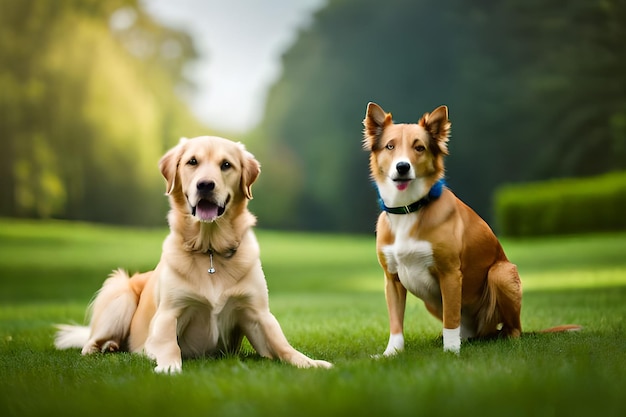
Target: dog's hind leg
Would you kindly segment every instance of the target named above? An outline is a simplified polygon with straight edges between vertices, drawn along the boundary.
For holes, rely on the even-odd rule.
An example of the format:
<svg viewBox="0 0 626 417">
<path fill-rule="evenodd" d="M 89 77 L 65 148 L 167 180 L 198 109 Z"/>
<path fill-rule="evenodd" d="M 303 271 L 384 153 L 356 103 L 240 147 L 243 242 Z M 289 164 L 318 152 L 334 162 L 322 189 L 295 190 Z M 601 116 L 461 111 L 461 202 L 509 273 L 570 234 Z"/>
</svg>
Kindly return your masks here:
<svg viewBox="0 0 626 417">
<path fill-rule="evenodd" d="M 488 291 L 487 300 L 482 319 L 483 328 L 479 332 L 479 336 L 490 336 L 499 335 L 507 337 L 520 337 L 522 331 L 520 314 L 521 316 L 522 290 L 521 283 L 517 269 L 515 265 L 507 261 L 495 263 L 489 270 L 488 275 Z"/>
<path fill-rule="evenodd" d="M 99 352 L 120 350 L 128 335 L 132 318 L 136 310 L 138 302 L 138 296 L 132 287 L 130 279 L 125 271 L 116 270 L 106 280 L 89 307 L 91 312 L 90 329 L 90 335 L 82 350 L 83 355 Z"/>
</svg>

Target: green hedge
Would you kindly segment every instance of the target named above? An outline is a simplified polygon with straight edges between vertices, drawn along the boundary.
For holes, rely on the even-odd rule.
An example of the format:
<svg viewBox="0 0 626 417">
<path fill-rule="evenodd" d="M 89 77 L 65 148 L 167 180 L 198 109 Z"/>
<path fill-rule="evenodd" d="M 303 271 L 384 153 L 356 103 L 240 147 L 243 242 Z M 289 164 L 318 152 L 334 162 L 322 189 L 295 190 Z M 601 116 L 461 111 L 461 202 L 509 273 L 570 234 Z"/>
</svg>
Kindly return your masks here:
<svg viewBox="0 0 626 417">
<path fill-rule="evenodd" d="M 594 177 L 578 179 L 561 179 L 542 182 L 503 186 L 496 191 L 495 198 L 496 223 L 500 234 L 506 236 L 523 236 L 568 234 L 603 231 L 626 230 L 626 171 Z"/>
</svg>

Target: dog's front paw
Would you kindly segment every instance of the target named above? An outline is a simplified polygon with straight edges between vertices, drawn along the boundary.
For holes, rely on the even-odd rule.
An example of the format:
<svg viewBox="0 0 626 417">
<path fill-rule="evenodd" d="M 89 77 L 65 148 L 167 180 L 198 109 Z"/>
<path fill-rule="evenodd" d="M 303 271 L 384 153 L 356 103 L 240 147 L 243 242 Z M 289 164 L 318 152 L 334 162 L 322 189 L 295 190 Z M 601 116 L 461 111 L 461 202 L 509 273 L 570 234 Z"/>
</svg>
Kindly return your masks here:
<svg viewBox="0 0 626 417">
<path fill-rule="evenodd" d="M 299 368 L 332 368 L 332 364 L 326 361 L 320 360 L 316 360 L 312 359 L 300 352 L 292 348 L 289 352 L 280 356 L 281 361 L 288 363 Z"/>
<path fill-rule="evenodd" d="M 386 263 L 386 268 L 389 273 L 394 274 L 398 274 L 398 266 L 396 258 L 396 251 L 394 245 L 387 245 L 382 248 L 382 253 L 385 259 Z"/>
<path fill-rule="evenodd" d="M 182 358 L 180 354 L 180 350 L 176 349 L 176 351 L 170 352 L 164 351 L 164 349 L 156 349 L 154 345 L 150 343 L 146 343 L 144 347 L 144 354 L 151 359 L 156 361 L 157 365 L 154 369 L 155 373 L 166 374 L 176 374 L 182 372 Z"/>
<path fill-rule="evenodd" d="M 373 358 L 378 359 L 386 357 L 390 357 L 394 356 L 400 352 L 404 350 L 404 338 L 402 333 L 397 334 L 390 334 L 389 342 L 385 350 L 382 355 L 374 355 Z"/>
<path fill-rule="evenodd" d="M 387 347 L 384 352 L 383 351 L 382 357 L 391 357 L 397 355 L 398 353 L 403 351 L 403 348 Z"/>
<path fill-rule="evenodd" d="M 173 375 L 174 374 L 178 374 L 182 372 L 182 362 L 174 362 L 166 365 L 162 364 L 157 364 L 157 366 L 153 369 L 156 373 Z"/>
<path fill-rule="evenodd" d="M 444 352 L 450 352 L 459 355 L 461 346 L 461 328 L 460 327 L 453 329 L 449 329 L 443 328 L 443 346 Z"/>
<path fill-rule="evenodd" d="M 301 354 L 289 359 L 289 363 L 299 368 L 324 368 L 328 369 L 334 367 L 331 363 L 321 360 L 315 360 L 308 357 L 305 355 Z"/>
<path fill-rule="evenodd" d="M 447 352 L 452 353 L 456 355 L 460 355 L 460 346 L 444 346 L 444 352 Z"/>
<path fill-rule="evenodd" d="M 329 369 L 333 367 L 333 364 L 329 362 L 322 360 L 312 360 L 312 367 L 320 368 Z"/>
</svg>

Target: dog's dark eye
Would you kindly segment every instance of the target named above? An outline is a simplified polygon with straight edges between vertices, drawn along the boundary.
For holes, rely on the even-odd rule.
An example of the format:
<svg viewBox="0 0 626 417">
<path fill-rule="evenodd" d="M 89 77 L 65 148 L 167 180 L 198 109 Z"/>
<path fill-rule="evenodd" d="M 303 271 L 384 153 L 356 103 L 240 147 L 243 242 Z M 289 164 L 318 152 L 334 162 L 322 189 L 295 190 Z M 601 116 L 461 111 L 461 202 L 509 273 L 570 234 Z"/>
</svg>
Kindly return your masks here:
<svg viewBox="0 0 626 417">
<path fill-rule="evenodd" d="M 223 161 L 220 168 L 221 168 L 222 171 L 225 171 L 231 168 L 232 165 L 227 161 Z"/>
<path fill-rule="evenodd" d="M 396 147 L 393 144 L 389 143 L 384 147 L 388 150 L 392 150 Z"/>
<path fill-rule="evenodd" d="M 425 146 L 421 145 L 419 145 L 415 147 L 415 150 L 420 153 L 425 151 Z"/>
<path fill-rule="evenodd" d="M 194 166 L 198 164 L 198 163 L 195 157 L 192 157 L 192 158 L 188 160 L 187 165 L 189 165 Z"/>
</svg>

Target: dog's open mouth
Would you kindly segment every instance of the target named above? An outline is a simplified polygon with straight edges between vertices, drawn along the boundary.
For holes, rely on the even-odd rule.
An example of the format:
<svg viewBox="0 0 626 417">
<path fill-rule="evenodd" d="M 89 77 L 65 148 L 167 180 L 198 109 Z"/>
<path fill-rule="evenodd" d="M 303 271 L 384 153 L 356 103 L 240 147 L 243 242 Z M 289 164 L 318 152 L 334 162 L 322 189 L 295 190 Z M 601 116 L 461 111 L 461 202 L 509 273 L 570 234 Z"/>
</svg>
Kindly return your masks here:
<svg viewBox="0 0 626 417">
<path fill-rule="evenodd" d="M 397 179 L 393 179 L 394 184 L 399 191 L 402 191 L 406 189 L 409 185 L 411 181 L 411 179 L 403 178 L 395 178 Z"/>
<path fill-rule="evenodd" d="M 196 216 L 200 220 L 206 222 L 211 222 L 220 216 L 225 212 L 226 205 L 228 202 L 228 198 L 223 206 L 219 205 L 214 202 L 207 199 L 200 199 L 196 206 L 192 207 L 192 215 Z"/>
</svg>

